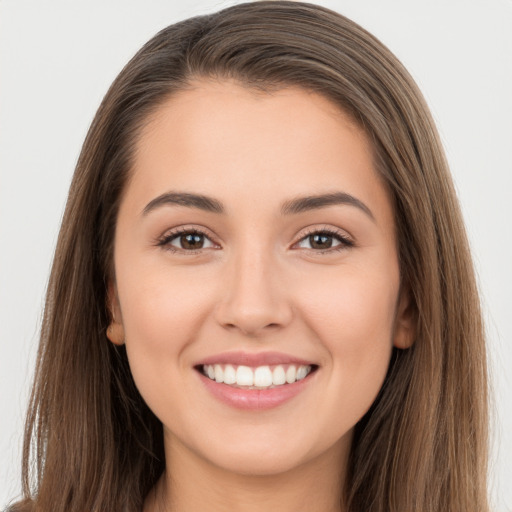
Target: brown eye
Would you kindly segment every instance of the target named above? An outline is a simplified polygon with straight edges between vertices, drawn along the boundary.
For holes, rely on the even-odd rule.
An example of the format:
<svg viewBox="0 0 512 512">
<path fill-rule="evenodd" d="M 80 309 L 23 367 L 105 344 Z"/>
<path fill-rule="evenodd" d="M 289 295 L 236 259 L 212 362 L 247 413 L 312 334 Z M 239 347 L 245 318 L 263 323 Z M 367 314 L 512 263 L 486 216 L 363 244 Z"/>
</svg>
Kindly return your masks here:
<svg viewBox="0 0 512 512">
<path fill-rule="evenodd" d="M 316 234 L 308 236 L 310 244 L 313 249 L 327 249 L 331 247 L 333 242 L 332 235 L 322 234 Z"/>
<path fill-rule="evenodd" d="M 179 237 L 179 240 L 181 244 L 181 248 L 191 250 L 198 249 L 202 248 L 204 241 L 204 235 L 196 233 L 191 233 L 187 234 L 184 234 Z"/>
<path fill-rule="evenodd" d="M 298 246 L 301 248 L 312 250 L 319 253 L 330 253 L 336 251 L 345 249 L 354 246 L 354 242 L 342 232 L 326 230 L 325 229 L 320 231 L 311 232 L 299 241 Z"/>
<path fill-rule="evenodd" d="M 215 245 L 206 234 L 194 229 L 183 229 L 181 230 L 172 232 L 167 234 L 158 241 L 158 245 L 173 252 L 192 253 L 199 252 L 204 249 L 214 248 Z"/>
</svg>

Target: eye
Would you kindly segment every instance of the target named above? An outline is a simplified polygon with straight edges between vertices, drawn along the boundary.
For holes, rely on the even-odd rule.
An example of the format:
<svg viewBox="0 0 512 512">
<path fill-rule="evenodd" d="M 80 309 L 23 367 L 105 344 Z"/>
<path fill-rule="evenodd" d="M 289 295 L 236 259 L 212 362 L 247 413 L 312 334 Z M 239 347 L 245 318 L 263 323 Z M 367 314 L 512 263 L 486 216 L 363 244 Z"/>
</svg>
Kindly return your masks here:
<svg viewBox="0 0 512 512">
<path fill-rule="evenodd" d="M 329 253 L 345 249 L 354 246 L 354 243 L 347 235 L 340 231 L 327 228 L 320 230 L 312 230 L 298 242 L 297 247 L 309 249 L 315 252 L 321 253 Z"/>
<path fill-rule="evenodd" d="M 162 238 L 157 241 L 157 245 L 173 252 L 181 252 L 191 254 L 197 253 L 204 249 L 217 247 L 209 238 L 206 233 L 196 228 L 192 229 L 188 228 L 180 228 L 167 233 Z"/>
</svg>

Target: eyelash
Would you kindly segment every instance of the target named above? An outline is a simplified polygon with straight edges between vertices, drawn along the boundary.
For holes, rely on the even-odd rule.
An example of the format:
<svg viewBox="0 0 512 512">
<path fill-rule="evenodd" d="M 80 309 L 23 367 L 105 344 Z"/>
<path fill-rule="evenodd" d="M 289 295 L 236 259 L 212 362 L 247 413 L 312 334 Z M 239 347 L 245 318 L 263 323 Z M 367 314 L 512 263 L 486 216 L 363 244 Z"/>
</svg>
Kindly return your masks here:
<svg viewBox="0 0 512 512">
<path fill-rule="evenodd" d="M 326 227 L 321 229 L 312 228 L 305 233 L 302 237 L 297 243 L 299 243 L 304 240 L 313 235 L 325 235 L 337 239 L 340 243 L 339 245 L 332 248 L 321 250 L 309 249 L 310 251 L 321 254 L 326 254 L 340 251 L 355 246 L 354 242 L 345 234 L 340 230 Z"/>
<path fill-rule="evenodd" d="M 321 229 L 312 228 L 297 242 L 293 245 L 296 245 L 309 237 L 313 235 L 323 235 L 336 238 L 341 244 L 332 248 L 322 250 L 306 249 L 317 254 L 331 254 L 355 246 L 354 242 L 341 231 L 326 227 Z M 170 245 L 170 242 L 182 235 L 188 234 L 204 236 L 214 243 L 206 232 L 198 228 L 178 228 L 158 239 L 156 245 L 165 249 L 173 253 L 180 253 L 188 255 L 198 254 L 205 249 L 188 250 L 176 248 Z"/>
</svg>

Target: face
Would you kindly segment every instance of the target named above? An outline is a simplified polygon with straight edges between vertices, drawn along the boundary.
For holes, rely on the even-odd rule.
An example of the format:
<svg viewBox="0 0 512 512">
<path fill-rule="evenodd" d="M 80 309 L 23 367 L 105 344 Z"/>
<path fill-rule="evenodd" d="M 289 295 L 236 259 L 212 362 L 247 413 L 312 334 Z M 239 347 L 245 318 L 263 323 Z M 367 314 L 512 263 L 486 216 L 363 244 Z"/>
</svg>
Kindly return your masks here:
<svg viewBox="0 0 512 512">
<path fill-rule="evenodd" d="M 120 205 L 114 248 L 115 279 L 109 289 L 115 319 L 110 336 L 115 343 L 125 342 L 132 373 L 141 395 L 163 424 L 166 450 L 173 448 L 208 463 L 237 473 L 270 474 L 286 471 L 330 454 L 337 460 L 348 452 L 353 428 L 373 402 L 384 380 L 393 346 L 406 347 L 411 339 L 406 300 L 401 294 L 393 211 L 388 193 L 374 170 L 371 147 L 365 135 L 345 114 L 324 97 L 291 87 L 271 94 L 258 93 L 230 82 L 202 82 L 170 98 L 149 121 L 138 140 L 132 176 Z"/>
</svg>

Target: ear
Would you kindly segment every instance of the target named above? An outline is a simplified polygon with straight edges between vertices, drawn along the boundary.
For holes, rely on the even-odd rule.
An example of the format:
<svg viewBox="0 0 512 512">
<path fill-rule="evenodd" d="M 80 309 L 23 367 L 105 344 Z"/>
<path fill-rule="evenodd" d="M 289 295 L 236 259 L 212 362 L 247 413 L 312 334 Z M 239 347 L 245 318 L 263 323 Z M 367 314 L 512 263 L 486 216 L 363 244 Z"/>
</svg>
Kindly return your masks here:
<svg viewBox="0 0 512 512">
<path fill-rule="evenodd" d="M 107 329 L 106 333 L 109 340 L 116 345 L 123 345 L 125 340 L 124 328 L 121 315 L 117 291 L 114 281 L 109 281 L 107 292 L 108 307 L 111 317 L 111 321 Z"/>
<path fill-rule="evenodd" d="M 402 287 L 400 293 L 396 311 L 393 338 L 393 344 L 396 348 L 403 349 L 409 348 L 413 345 L 416 335 L 416 325 L 417 319 L 416 308 L 410 294 L 408 287 Z"/>
</svg>

